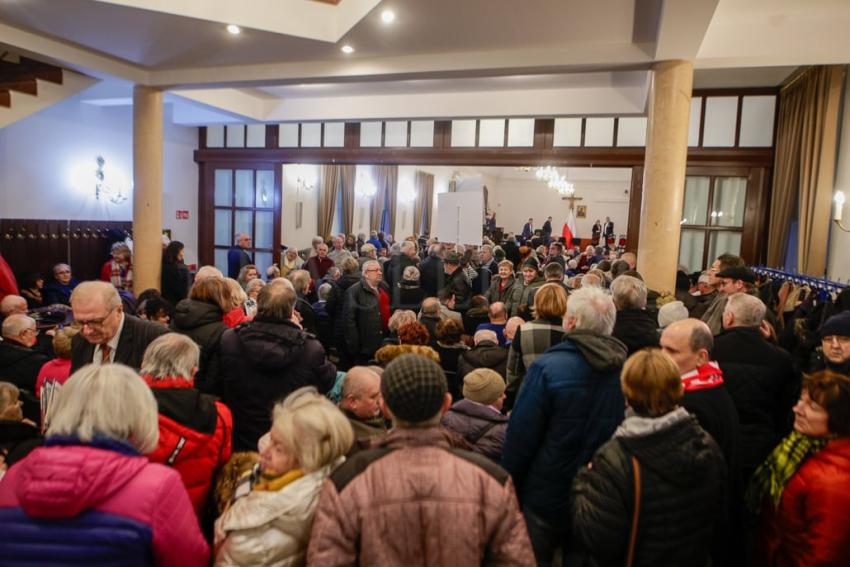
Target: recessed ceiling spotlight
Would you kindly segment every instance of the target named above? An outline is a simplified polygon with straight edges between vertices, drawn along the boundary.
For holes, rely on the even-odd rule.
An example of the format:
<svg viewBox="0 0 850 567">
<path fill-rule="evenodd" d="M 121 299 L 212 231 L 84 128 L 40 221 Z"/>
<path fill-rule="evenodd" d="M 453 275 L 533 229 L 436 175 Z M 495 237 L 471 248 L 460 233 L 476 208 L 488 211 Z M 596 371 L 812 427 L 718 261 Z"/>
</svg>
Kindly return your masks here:
<svg viewBox="0 0 850 567">
<path fill-rule="evenodd" d="M 229 33 L 233 35 L 237 35 L 241 33 L 241 30 L 239 26 L 233 24 L 229 24 L 226 28 L 228 32 Z"/>
<path fill-rule="evenodd" d="M 341 51 L 346 54 L 350 54 L 354 52 L 356 50 L 351 46 L 347 44 L 341 47 Z"/>
<path fill-rule="evenodd" d="M 384 23 L 388 24 L 394 22 L 396 17 L 394 12 L 388 9 L 381 12 L 381 18 Z"/>
</svg>

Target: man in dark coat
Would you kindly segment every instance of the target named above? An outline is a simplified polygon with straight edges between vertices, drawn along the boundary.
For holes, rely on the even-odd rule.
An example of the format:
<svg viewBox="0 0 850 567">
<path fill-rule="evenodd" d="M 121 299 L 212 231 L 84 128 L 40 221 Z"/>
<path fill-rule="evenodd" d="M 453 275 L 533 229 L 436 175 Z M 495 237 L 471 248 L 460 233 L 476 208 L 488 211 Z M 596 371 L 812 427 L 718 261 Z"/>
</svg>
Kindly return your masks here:
<svg viewBox="0 0 850 567">
<path fill-rule="evenodd" d="M 602 233 L 605 238 L 614 236 L 614 223 L 610 219 L 610 217 L 606 217 L 606 221 L 602 226 Z"/>
<path fill-rule="evenodd" d="M 643 348 L 657 347 L 659 343 L 657 320 L 645 311 L 647 300 L 647 290 L 644 282 L 634 276 L 621 275 L 612 282 L 611 287 L 614 302 L 618 309 L 616 321 L 612 335 L 620 340 L 627 346 L 629 355 Z"/>
<path fill-rule="evenodd" d="M 609 439 L 623 418 L 624 402 L 619 379 L 621 368 L 626 359 L 626 347 L 618 340 L 610 336 L 617 310 L 609 296 L 599 288 L 583 288 L 573 293 L 568 303 L 565 320 L 566 338 L 537 358 L 528 371 L 511 415 L 501 462 L 514 479 L 538 563 L 550 564 L 557 548 L 566 546 L 569 526 L 569 496 L 574 475 L 579 468 L 585 466 L 599 446 Z"/>
<path fill-rule="evenodd" d="M 252 240 L 250 236 L 241 232 L 235 239 L 235 244 L 228 251 L 227 259 L 228 261 L 228 277 L 235 279 L 237 278 L 243 266 L 253 263 L 253 260 L 246 250 L 251 247 Z"/>
<path fill-rule="evenodd" d="M 421 285 L 427 297 L 436 297 L 440 289 L 444 288 L 445 278 L 443 259 L 443 246 L 440 244 L 434 244 L 429 248 L 428 255 L 420 264 L 420 279 Z"/>
<path fill-rule="evenodd" d="M 456 252 L 451 252 L 446 257 L 444 264 L 444 268 L 446 275 L 446 284 L 445 289 L 451 292 L 455 299 L 457 310 L 462 312 L 469 309 L 472 292 L 471 284 L 463 269 L 460 268 L 461 256 Z"/>
<path fill-rule="evenodd" d="M 533 220 L 532 218 L 529 218 L 527 223 L 523 227 L 521 235 L 521 238 L 524 243 L 528 241 L 534 235 Z"/>
<path fill-rule="evenodd" d="M 12 383 L 20 389 L 25 390 L 30 394 L 35 394 L 35 384 L 41 367 L 49 360 L 47 356 L 33 348 L 37 343 L 38 332 L 35 319 L 23 314 L 12 314 L 5 318 L 2 324 L 2 334 L 3 340 L 0 344 L 0 381 Z"/>
<path fill-rule="evenodd" d="M 390 313 L 390 297 L 386 285 L 382 280 L 382 271 L 378 261 L 368 261 L 363 266 L 361 280 L 353 285 L 346 291 L 343 315 L 346 348 L 353 357 L 355 364 L 368 364 L 373 358 L 375 353 L 382 345 L 383 339 L 387 332 Z"/>
<path fill-rule="evenodd" d="M 70 297 L 73 290 L 79 283 L 72 275 L 71 267 L 67 264 L 63 263 L 58 263 L 53 268 L 53 281 L 46 284 L 43 292 L 44 300 L 44 305 L 61 304 L 70 306 Z"/>
<path fill-rule="evenodd" d="M 395 306 L 399 301 L 399 293 L 397 284 L 402 281 L 404 272 L 407 267 L 416 266 L 416 262 L 412 259 L 416 256 L 416 244 L 411 241 L 403 241 L 400 246 L 400 253 L 392 256 L 383 266 L 383 271 L 384 279 L 388 287 L 393 292 L 392 302 Z"/>
<path fill-rule="evenodd" d="M 545 245 L 549 245 L 551 241 L 552 229 L 552 218 L 553 217 L 549 216 L 543 225 L 542 230 L 543 237 Z"/>
<path fill-rule="evenodd" d="M 495 331 L 490 330 L 479 330 L 474 335 L 474 347 L 462 353 L 458 359 L 457 381 L 462 382 L 464 377 L 473 370 L 480 368 L 485 368 L 493 370 L 499 374 L 503 380 L 506 379 L 506 370 L 508 354 L 507 348 L 499 346 Z"/>
<path fill-rule="evenodd" d="M 792 423 L 792 409 L 799 395 L 801 384 L 800 376 L 795 370 L 791 355 L 783 349 L 768 342 L 762 334 L 760 329 L 766 309 L 761 300 L 748 294 L 739 293 L 729 296 L 724 312 L 723 323 L 725 332 L 716 337 L 713 355 L 723 372 L 724 383 L 737 409 L 741 428 L 741 464 L 745 483 L 778 443 L 790 432 Z"/>
<path fill-rule="evenodd" d="M 121 298 L 113 285 L 102 281 L 86 281 L 76 287 L 71 297 L 71 305 L 74 319 L 80 326 L 80 333 L 72 338 L 72 373 L 87 364 L 121 363 L 139 371 L 146 347 L 157 337 L 169 331 L 166 327 L 125 314 Z"/>
<path fill-rule="evenodd" d="M 289 282 L 279 279 L 267 284 L 258 295 L 257 314 L 253 320 L 225 332 L 221 340 L 224 396 L 223 400 L 233 413 L 233 451 L 257 451 L 257 441 L 271 428 L 271 407 L 302 386 L 315 386 L 320 393 L 327 393 L 334 384 L 337 369 L 327 358 L 319 340 L 302 330 L 291 320 L 297 295 Z"/>
<path fill-rule="evenodd" d="M 512 232 L 507 237 L 505 243 L 501 246 L 505 253 L 505 258 L 511 262 L 515 268 L 518 267 L 521 257 L 519 251 L 519 247 L 517 243 L 516 238 Z"/>
</svg>

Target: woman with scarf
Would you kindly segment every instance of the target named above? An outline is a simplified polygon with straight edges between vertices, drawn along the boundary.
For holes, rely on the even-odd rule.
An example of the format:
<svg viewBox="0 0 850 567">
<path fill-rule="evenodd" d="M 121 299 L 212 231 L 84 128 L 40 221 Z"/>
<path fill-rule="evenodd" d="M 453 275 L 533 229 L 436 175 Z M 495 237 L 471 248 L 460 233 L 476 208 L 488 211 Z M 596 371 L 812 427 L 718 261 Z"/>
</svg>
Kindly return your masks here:
<svg viewBox="0 0 850 567">
<path fill-rule="evenodd" d="M 260 463 L 242 479 L 236 489 L 233 503 L 216 522 L 215 531 L 216 565 L 305 565 L 306 553 L 320 488 L 335 467 L 343 461 L 354 440 L 353 431 L 346 417 L 328 400 L 309 386 L 292 392 L 284 401 L 275 406 L 271 429 L 260 441 Z"/>
<path fill-rule="evenodd" d="M 121 241 L 113 244 L 111 248 L 112 259 L 104 263 L 101 270 L 100 279 L 103 281 L 110 282 L 114 285 L 116 289 L 132 292 L 132 283 L 133 277 L 131 261 L 132 254 L 130 249 L 126 242 Z"/>
<path fill-rule="evenodd" d="M 285 252 L 281 260 L 280 267 L 281 277 L 285 277 L 292 271 L 301 269 L 304 264 L 303 260 L 299 256 L 297 251 L 294 247 L 290 247 Z"/>
<path fill-rule="evenodd" d="M 775 449 L 754 475 L 747 493 L 747 502 L 752 511 L 761 511 L 754 566 L 783 565 L 805 566 L 809 565 L 832 566 L 846 565 L 850 554 L 850 414 L 850 377 L 828 370 L 805 376 L 801 397 L 794 409 L 794 430 Z"/>
</svg>

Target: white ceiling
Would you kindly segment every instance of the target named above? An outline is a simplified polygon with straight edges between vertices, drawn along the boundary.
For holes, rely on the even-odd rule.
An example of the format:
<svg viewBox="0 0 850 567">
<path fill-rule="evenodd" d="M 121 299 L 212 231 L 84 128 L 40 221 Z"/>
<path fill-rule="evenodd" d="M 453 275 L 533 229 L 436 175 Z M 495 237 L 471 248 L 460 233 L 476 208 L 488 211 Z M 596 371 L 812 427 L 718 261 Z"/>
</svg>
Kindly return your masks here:
<svg viewBox="0 0 850 567">
<path fill-rule="evenodd" d="M 799 65 L 850 62 L 850 44 L 845 37 L 850 25 L 850 0 L 545 0 L 521 3 L 513 0 L 343 0 L 336 6 L 308 0 L 254 0 L 236 3 L 231 0 L 0 0 L 0 48 L 50 61 L 98 78 L 157 86 L 175 91 L 179 98 L 231 116 L 260 121 L 335 118 L 347 111 L 353 119 L 407 116 L 467 116 L 477 108 L 506 115 L 593 113 L 642 113 L 648 83 L 645 73 L 656 60 L 679 58 L 695 61 L 695 88 L 777 86 Z M 389 8 L 398 16 L 392 25 L 382 24 L 379 13 Z M 225 22 L 245 26 L 239 37 L 226 34 Z M 347 57 L 338 48 L 346 42 L 357 49 Z"/>
</svg>

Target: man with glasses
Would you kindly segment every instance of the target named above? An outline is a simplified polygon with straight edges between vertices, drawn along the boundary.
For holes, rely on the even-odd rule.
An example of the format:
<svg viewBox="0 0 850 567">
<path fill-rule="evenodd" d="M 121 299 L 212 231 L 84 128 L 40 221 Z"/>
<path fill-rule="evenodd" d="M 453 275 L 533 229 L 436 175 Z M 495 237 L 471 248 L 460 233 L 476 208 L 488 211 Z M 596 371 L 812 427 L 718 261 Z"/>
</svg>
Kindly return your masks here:
<svg viewBox="0 0 850 567">
<path fill-rule="evenodd" d="M 0 344 L 0 381 L 10 382 L 22 390 L 34 394 L 36 379 L 41 368 L 49 359 L 46 355 L 33 348 L 37 343 L 37 339 L 39 332 L 36 327 L 36 321 L 25 314 L 16 313 L 10 315 L 3 320 L 2 327 L 2 336 L 3 340 Z"/>
<path fill-rule="evenodd" d="M 96 281 L 83 282 L 76 287 L 71 296 L 71 306 L 76 325 L 80 326 L 80 333 L 72 340 L 72 373 L 86 364 L 122 363 L 139 371 L 145 350 L 151 341 L 169 331 L 166 327 L 145 321 L 124 313 L 120 297 L 114 286 L 108 282 Z"/>
<path fill-rule="evenodd" d="M 53 268 L 53 281 L 46 283 L 43 293 L 45 305 L 59 304 L 70 305 L 70 297 L 73 290 L 79 283 L 73 276 L 71 267 L 65 263 L 58 263 Z"/>
<path fill-rule="evenodd" d="M 348 288 L 343 309 L 343 324 L 348 352 L 352 354 L 356 365 L 367 365 L 381 345 L 384 337 L 387 333 L 390 314 L 390 299 L 388 289 L 382 278 L 382 269 L 379 262 L 371 260 L 363 264 L 361 281 Z"/>
<path fill-rule="evenodd" d="M 850 311 L 846 311 L 828 318 L 819 331 L 821 339 L 821 348 L 816 352 L 810 372 L 828 369 L 846 375 L 850 375 Z"/>
<path fill-rule="evenodd" d="M 254 263 L 251 256 L 246 250 L 251 248 L 252 242 L 251 236 L 245 233 L 241 233 L 236 236 L 234 245 L 228 251 L 228 277 L 235 279 L 237 278 L 242 267 Z"/>
</svg>

